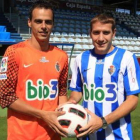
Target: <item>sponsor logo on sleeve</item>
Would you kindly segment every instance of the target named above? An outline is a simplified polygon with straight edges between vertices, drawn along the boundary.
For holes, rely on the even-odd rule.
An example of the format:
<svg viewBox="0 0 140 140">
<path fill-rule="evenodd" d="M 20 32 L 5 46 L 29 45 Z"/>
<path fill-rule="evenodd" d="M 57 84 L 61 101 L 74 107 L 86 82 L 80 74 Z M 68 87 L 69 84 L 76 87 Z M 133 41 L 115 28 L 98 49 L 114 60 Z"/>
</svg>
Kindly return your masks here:
<svg viewBox="0 0 140 140">
<path fill-rule="evenodd" d="M 129 70 L 130 70 L 131 78 L 132 82 L 135 83 L 136 79 L 134 77 L 134 71 L 131 67 Z"/>
<path fill-rule="evenodd" d="M 3 59 L 2 57 L 1 64 L 0 68 L 1 72 L 6 72 L 7 70 L 8 57 L 4 57 Z"/>
<path fill-rule="evenodd" d="M 0 80 L 2 80 L 7 79 L 7 75 L 5 74 L 0 74 Z"/>
</svg>

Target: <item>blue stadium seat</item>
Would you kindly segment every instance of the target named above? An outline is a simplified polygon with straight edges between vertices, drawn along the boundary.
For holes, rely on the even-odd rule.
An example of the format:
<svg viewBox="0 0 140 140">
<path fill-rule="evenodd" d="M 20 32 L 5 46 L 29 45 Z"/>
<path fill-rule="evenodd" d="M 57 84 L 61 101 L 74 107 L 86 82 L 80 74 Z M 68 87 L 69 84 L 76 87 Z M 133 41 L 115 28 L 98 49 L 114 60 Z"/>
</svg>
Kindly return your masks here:
<svg viewBox="0 0 140 140">
<path fill-rule="evenodd" d="M 88 37 L 88 35 L 86 33 L 82 33 L 81 35 L 84 39 L 84 37 Z"/>
<path fill-rule="evenodd" d="M 75 31 L 75 33 L 81 33 L 81 30 L 78 28 L 76 28 Z"/>
<path fill-rule="evenodd" d="M 53 29 L 55 30 L 53 31 L 60 32 L 62 31 L 61 27 L 57 27 Z"/>
<path fill-rule="evenodd" d="M 73 32 L 69 32 L 68 35 L 68 36 L 73 37 L 75 36 Z"/>
<path fill-rule="evenodd" d="M 60 42 L 60 39 L 57 37 L 53 37 L 53 41 L 56 42 Z"/>
<path fill-rule="evenodd" d="M 83 49 L 81 44 L 75 44 L 74 49 L 75 50 Z"/>
<path fill-rule="evenodd" d="M 6 26 L 4 26 L 0 25 L 0 32 L 6 32 Z"/>
<path fill-rule="evenodd" d="M 69 35 L 65 32 L 62 32 L 61 35 L 63 36 L 67 36 Z"/>
<path fill-rule="evenodd" d="M 62 30 L 64 32 L 68 32 L 69 31 L 68 27 L 63 27 Z"/>
<path fill-rule="evenodd" d="M 76 38 L 75 41 L 77 43 L 81 43 L 82 42 L 80 38 Z"/>
<path fill-rule="evenodd" d="M 0 32 L 0 39 L 10 39 L 10 32 Z"/>
<path fill-rule="evenodd" d="M 60 42 L 68 42 L 68 41 L 65 37 L 61 37 L 60 40 Z"/>
<path fill-rule="evenodd" d="M 82 49 L 90 49 L 89 45 L 85 44 L 81 46 L 84 48 Z"/>
<path fill-rule="evenodd" d="M 85 44 L 89 44 L 89 43 L 88 39 L 84 38 L 83 37 L 82 42 Z"/>
<path fill-rule="evenodd" d="M 0 42 L 16 42 L 16 40 L 14 39 L 0 39 Z"/>
<path fill-rule="evenodd" d="M 81 37 L 81 34 L 77 32 L 75 33 L 75 37 Z"/>
<path fill-rule="evenodd" d="M 74 28 L 69 28 L 69 33 L 74 33 L 75 32 Z"/>
<path fill-rule="evenodd" d="M 60 36 L 61 35 L 60 32 L 54 32 L 53 35 L 56 36 Z"/>
<path fill-rule="evenodd" d="M 69 39 L 68 37 L 68 42 L 73 43 L 76 41 L 74 39 L 70 37 Z"/>
</svg>

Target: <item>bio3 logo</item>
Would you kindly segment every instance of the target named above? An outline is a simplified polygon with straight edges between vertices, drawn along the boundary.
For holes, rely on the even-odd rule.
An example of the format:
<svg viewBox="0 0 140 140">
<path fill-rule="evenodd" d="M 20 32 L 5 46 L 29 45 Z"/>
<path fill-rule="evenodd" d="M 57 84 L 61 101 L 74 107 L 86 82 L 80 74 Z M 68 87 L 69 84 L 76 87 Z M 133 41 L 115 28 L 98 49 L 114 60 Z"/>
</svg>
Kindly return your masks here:
<svg viewBox="0 0 140 140">
<path fill-rule="evenodd" d="M 57 97 L 58 93 L 58 81 L 54 79 L 50 80 L 49 85 L 45 84 L 43 80 L 42 79 L 38 79 L 36 83 L 38 84 L 34 85 L 32 80 L 27 80 L 26 83 L 26 99 L 29 100 L 36 100 L 36 99 L 40 100 L 44 100 L 48 99 L 52 100 Z"/>
<path fill-rule="evenodd" d="M 83 88 L 84 96 L 84 100 L 86 101 L 90 100 L 91 101 L 101 102 L 105 101 L 112 102 L 112 103 L 116 102 L 117 98 L 117 92 L 116 87 L 117 87 L 115 83 L 106 84 L 103 88 L 101 87 L 95 88 L 95 85 L 94 84 L 90 84 L 90 85 L 89 89 L 86 83 L 84 83 Z"/>
</svg>

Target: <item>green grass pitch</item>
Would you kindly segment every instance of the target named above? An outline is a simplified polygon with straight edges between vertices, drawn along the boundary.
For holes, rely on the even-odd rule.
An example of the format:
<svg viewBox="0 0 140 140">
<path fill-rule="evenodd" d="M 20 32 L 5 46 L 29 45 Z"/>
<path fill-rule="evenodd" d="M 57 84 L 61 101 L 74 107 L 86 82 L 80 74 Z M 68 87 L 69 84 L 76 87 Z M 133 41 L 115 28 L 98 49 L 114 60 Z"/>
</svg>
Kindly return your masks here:
<svg viewBox="0 0 140 140">
<path fill-rule="evenodd" d="M 139 114 L 140 106 L 140 96 L 139 99 L 139 103 L 136 109 L 136 110 L 131 113 L 132 121 L 133 132 L 134 140 L 140 140 L 140 112 Z M 0 107 L 0 140 L 6 140 L 7 134 L 7 124 L 6 117 L 7 111 L 6 109 L 2 110 Z M 76 138 L 62 138 L 62 140 L 76 140 Z"/>
</svg>

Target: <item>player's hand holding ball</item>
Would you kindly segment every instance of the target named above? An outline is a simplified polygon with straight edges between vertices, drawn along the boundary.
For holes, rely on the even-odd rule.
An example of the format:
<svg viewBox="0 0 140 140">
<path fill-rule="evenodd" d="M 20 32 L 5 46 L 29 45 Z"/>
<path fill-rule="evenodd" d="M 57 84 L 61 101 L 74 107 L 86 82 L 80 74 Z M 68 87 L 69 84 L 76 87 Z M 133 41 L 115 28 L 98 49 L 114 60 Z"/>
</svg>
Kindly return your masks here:
<svg viewBox="0 0 140 140">
<path fill-rule="evenodd" d="M 65 114 L 60 116 L 57 118 L 59 123 L 60 123 L 61 126 L 67 130 L 68 134 L 67 136 L 70 137 L 75 137 L 80 133 L 79 129 L 84 126 L 87 125 L 89 117 L 88 119 L 88 115 L 87 112 L 81 105 L 77 104 L 75 104 L 69 103 L 71 104 L 66 104 L 62 105 L 56 109 L 59 111 L 63 111 L 67 112 Z"/>
</svg>

